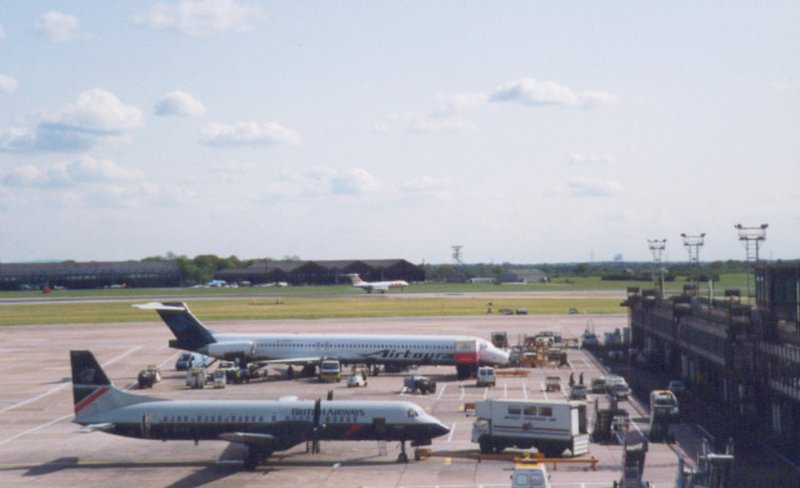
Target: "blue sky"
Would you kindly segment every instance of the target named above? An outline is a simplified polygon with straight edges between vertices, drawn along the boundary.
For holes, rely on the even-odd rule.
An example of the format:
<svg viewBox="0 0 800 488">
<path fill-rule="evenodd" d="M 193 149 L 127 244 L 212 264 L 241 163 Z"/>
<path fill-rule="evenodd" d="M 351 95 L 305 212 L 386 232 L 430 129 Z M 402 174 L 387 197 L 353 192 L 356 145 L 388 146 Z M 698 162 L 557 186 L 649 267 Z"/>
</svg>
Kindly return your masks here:
<svg viewBox="0 0 800 488">
<path fill-rule="evenodd" d="M 314 258 L 399 257 L 428 262 L 448 262 L 451 244 L 462 244 L 466 261 L 525 262 L 602 260 L 620 253 L 627 259 L 648 259 L 647 238 L 667 237 L 667 259 L 685 260 L 679 233 L 707 233 L 702 260 L 743 257 L 733 225 L 770 223 L 764 256 L 796 259 L 800 232 L 800 136 L 800 30 L 800 5 L 795 2 L 671 2 L 654 5 L 637 2 L 226 2 L 2 2 L 0 16 L 0 261 L 55 259 L 125 259 L 165 253 Z"/>
</svg>

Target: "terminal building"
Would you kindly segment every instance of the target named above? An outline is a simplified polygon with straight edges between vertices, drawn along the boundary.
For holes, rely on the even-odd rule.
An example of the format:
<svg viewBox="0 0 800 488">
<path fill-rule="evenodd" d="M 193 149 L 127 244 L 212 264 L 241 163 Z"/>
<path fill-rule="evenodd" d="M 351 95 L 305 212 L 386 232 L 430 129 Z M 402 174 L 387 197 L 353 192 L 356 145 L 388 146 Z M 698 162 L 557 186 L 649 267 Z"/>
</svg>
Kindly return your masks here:
<svg viewBox="0 0 800 488">
<path fill-rule="evenodd" d="M 630 288 L 624 305 L 628 305 L 632 343 L 648 360 L 675 378 L 681 378 L 688 382 L 693 393 L 741 425 L 770 432 L 770 436 L 795 445 L 800 442 L 800 312 L 800 263 L 774 263 L 758 267 L 755 274 L 755 305 L 743 303 L 737 290 L 726 290 L 724 298 L 701 297 L 696 288 L 687 287 L 680 296 L 663 297 L 655 290 L 642 290 Z"/>
<path fill-rule="evenodd" d="M 420 282 L 425 280 L 425 269 L 402 259 L 379 259 L 375 260 L 317 260 L 311 261 L 289 260 L 264 260 L 256 261 L 245 267 L 219 270 L 214 277 L 229 283 L 248 281 L 253 284 L 283 282 L 293 285 L 318 285 L 350 283 L 349 274 L 358 273 L 361 278 L 367 281 L 402 280 L 410 282 Z"/>
</svg>

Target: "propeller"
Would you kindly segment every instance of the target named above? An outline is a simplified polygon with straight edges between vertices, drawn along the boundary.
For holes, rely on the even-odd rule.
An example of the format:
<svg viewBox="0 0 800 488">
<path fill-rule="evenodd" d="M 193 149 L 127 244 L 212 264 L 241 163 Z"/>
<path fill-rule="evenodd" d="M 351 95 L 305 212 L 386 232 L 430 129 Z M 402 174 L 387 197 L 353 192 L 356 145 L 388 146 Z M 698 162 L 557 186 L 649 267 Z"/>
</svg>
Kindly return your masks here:
<svg viewBox="0 0 800 488">
<path fill-rule="evenodd" d="M 320 452 L 319 443 L 320 431 L 322 427 L 320 423 L 321 415 L 321 399 L 317 399 L 314 404 L 313 416 L 312 423 L 312 443 L 311 454 L 317 454 Z"/>
</svg>

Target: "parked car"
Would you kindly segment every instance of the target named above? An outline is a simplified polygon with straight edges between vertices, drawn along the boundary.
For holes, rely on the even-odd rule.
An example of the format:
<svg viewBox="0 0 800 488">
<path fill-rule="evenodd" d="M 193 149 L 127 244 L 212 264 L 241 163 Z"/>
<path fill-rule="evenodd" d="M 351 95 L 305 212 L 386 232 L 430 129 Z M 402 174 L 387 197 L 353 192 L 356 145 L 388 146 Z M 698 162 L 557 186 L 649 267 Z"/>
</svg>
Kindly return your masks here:
<svg viewBox="0 0 800 488">
<path fill-rule="evenodd" d="M 606 393 L 606 377 L 600 377 L 592 380 L 591 387 L 591 393 Z"/>
<path fill-rule="evenodd" d="M 544 464 L 536 463 L 517 463 L 513 469 L 511 477 L 512 483 L 512 488 L 550 488 L 551 484 L 549 483 L 550 477 Z"/>
</svg>

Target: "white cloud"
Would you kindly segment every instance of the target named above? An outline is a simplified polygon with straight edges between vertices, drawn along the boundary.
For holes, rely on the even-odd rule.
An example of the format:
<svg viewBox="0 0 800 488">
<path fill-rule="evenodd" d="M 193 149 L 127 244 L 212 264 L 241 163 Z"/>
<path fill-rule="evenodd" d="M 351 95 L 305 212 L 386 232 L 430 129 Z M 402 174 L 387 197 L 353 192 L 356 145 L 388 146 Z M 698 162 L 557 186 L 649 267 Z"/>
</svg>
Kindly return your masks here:
<svg viewBox="0 0 800 488">
<path fill-rule="evenodd" d="M 447 181 L 426 175 L 422 175 L 415 178 L 408 180 L 401 184 L 399 188 L 400 192 L 417 197 L 427 197 L 431 196 L 441 200 L 449 200 L 452 196 L 449 183 Z"/>
<path fill-rule="evenodd" d="M 35 25 L 35 30 L 38 35 L 48 38 L 51 42 L 60 43 L 77 40 L 86 40 L 91 38 L 91 35 L 80 30 L 79 21 L 77 17 L 53 10 L 49 11 L 42 15 Z"/>
<path fill-rule="evenodd" d="M 173 4 L 159 3 L 151 7 L 149 11 L 134 16 L 134 22 L 158 30 L 165 30 L 179 32 L 195 36 L 202 36 L 222 32 L 248 30 L 263 18 L 263 11 L 258 7 L 242 3 L 237 0 L 180 0 Z"/>
<path fill-rule="evenodd" d="M 540 81 L 533 79 L 525 78 L 503 84 L 498 87 L 491 93 L 489 100 L 493 102 L 510 102 L 533 106 L 559 106 L 573 108 L 590 108 L 600 105 L 605 105 L 615 103 L 617 98 L 609 93 L 597 91 L 576 91 L 566 86 L 550 81 Z"/>
<path fill-rule="evenodd" d="M 162 116 L 169 116 L 171 115 L 189 117 L 196 117 L 204 115 L 206 111 L 205 106 L 198 100 L 189 93 L 181 91 L 172 91 L 160 99 L 156 104 L 154 110 L 155 115 Z"/>
<path fill-rule="evenodd" d="M 618 194 L 623 190 L 623 186 L 619 182 L 612 180 L 608 180 L 585 178 L 574 178 L 567 181 L 567 186 L 572 196 L 581 197 L 609 197 Z"/>
<path fill-rule="evenodd" d="M 614 164 L 617 160 L 614 156 L 606 154 L 586 154 L 574 153 L 569 155 L 569 162 L 572 164 L 585 164 L 589 165 L 594 164 Z"/>
<path fill-rule="evenodd" d="M 0 151 L 74 151 L 87 149 L 103 138 L 120 136 L 140 126 L 143 119 L 141 110 L 133 105 L 126 105 L 113 93 L 100 89 L 91 89 L 80 94 L 75 102 L 65 105 L 62 109 L 45 115 L 35 128 L 16 128 L 0 129 Z"/>
<path fill-rule="evenodd" d="M 282 171 L 276 181 L 267 183 L 264 187 L 264 195 L 268 198 L 276 198 L 302 201 L 306 201 L 310 198 L 316 198 L 336 196 L 343 197 L 359 197 L 374 193 L 381 187 L 380 181 L 365 169 L 356 167 L 344 169 L 318 168 L 302 171 Z"/>
<path fill-rule="evenodd" d="M 398 126 L 411 133 L 424 134 L 469 130 L 475 130 L 475 123 L 465 118 L 467 114 L 483 105 L 486 100 L 485 94 L 477 93 L 463 93 L 459 94 L 437 97 L 437 108 L 428 112 L 407 112 L 399 114 L 392 114 L 387 117 L 388 123 L 385 127 Z"/>
<path fill-rule="evenodd" d="M 129 182 L 142 180 L 142 174 L 138 171 L 128 169 L 110 160 L 99 160 L 87 155 L 83 155 L 71 161 L 43 167 L 31 165 L 26 165 L 15 167 L 3 174 L 0 180 L 6 187 L 34 187 L 73 186 L 91 183 Z"/>
<path fill-rule="evenodd" d="M 17 80 L 10 76 L 0 73 L 0 94 L 10 94 L 17 90 L 19 84 Z"/>
<path fill-rule="evenodd" d="M 262 123 L 250 121 L 232 124 L 210 123 L 201 131 L 201 141 L 207 144 L 216 146 L 239 145 L 289 144 L 296 144 L 301 141 L 298 132 L 273 122 Z"/>
</svg>

